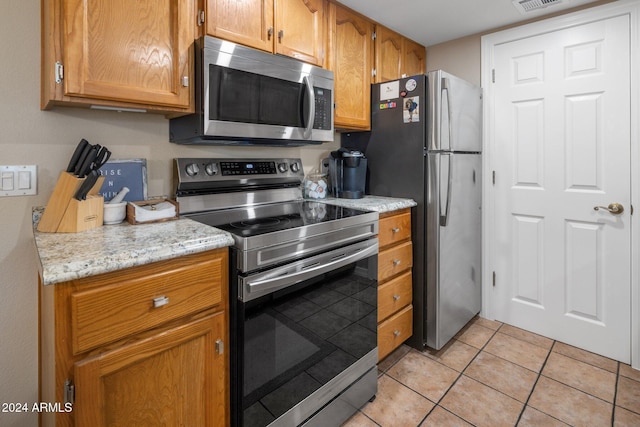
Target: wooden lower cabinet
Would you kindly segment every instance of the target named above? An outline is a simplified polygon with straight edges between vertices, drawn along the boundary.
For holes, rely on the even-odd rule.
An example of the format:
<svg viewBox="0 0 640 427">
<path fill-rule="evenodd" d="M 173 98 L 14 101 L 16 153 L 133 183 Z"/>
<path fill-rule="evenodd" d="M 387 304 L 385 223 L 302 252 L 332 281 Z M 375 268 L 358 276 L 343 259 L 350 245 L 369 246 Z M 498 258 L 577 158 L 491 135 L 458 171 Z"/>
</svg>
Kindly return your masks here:
<svg viewBox="0 0 640 427">
<path fill-rule="evenodd" d="M 378 342 L 379 360 L 381 360 L 406 341 L 412 335 L 413 309 L 412 305 L 408 305 L 398 312 L 386 320 L 380 323 L 378 327 Z"/>
<path fill-rule="evenodd" d="M 378 257 L 378 361 L 383 359 L 408 339 L 412 334 L 413 319 L 412 296 L 412 274 L 413 252 L 411 237 L 411 210 L 407 209 L 381 214 L 379 222 L 379 241 L 380 249 Z"/>
<path fill-rule="evenodd" d="M 65 403 L 73 402 L 71 412 L 41 413 L 41 426 L 225 426 L 229 424 L 228 355 L 224 345 L 228 342 L 228 249 L 224 248 L 78 280 L 40 287 L 40 401 L 60 403 L 66 409 Z"/>
</svg>

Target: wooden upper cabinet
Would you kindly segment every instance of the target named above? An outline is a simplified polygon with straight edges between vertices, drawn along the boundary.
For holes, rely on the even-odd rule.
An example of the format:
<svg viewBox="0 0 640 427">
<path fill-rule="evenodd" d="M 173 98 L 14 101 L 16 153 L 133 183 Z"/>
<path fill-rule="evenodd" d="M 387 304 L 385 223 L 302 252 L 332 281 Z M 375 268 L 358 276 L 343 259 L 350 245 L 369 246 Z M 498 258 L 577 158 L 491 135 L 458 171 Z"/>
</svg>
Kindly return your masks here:
<svg viewBox="0 0 640 427">
<path fill-rule="evenodd" d="M 335 108 L 334 124 L 337 129 L 370 130 L 370 86 L 372 82 L 373 48 L 372 36 L 374 27 L 372 22 L 360 15 L 337 4 L 331 3 L 329 11 L 329 35 L 326 67 L 334 72 Z"/>
<path fill-rule="evenodd" d="M 425 47 L 381 25 L 376 25 L 376 32 L 375 52 L 376 56 L 376 73 L 375 82 L 381 82 L 399 79 L 400 78 L 418 74 L 424 74 L 426 70 L 426 52 Z"/>
<path fill-rule="evenodd" d="M 376 73 L 375 82 L 383 82 L 400 78 L 402 74 L 403 51 L 402 50 L 404 37 L 397 33 L 380 25 L 376 25 L 376 32 L 375 48 L 376 56 L 376 66 L 375 64 Z"/>
<path fill-rule="evenodd" d="M 403 59 L 403 67 L 402 74 L 409 76 L 423 74 L 426 72 L 426 51 L 425 47 L 409 39 L 404 38 Z"/>
<path fill-rule="evenodd" d="M 274 0 L 207 0 L 205 4 L 206 12 L 206 31 L 208 35 L 235 42 L 244 45 L 269 52 L 273 52 L 273 41 L 275 36 L 274 19 Z"/>
<path fill-rule="evenodd" d="M 193 109 L 193 89 L 192 45 L 196 34 L 195 10 L 195 0 L 114 0 L 107 2 L 95 0 L 43 0 L 43 76 L 42 107 L 47 108 L 59 102 L 81 105 L 85 104 L 130 107 L 154 110 L 188 112 Z"/>
<path fill-rule="evenodd" d="M 275 53 L 286 55 L 315 65 L 322 66 L 324 58 L 325 24 L 325 0 L 276 0 L 275 11 L 275 20 L 277 33 Z"/>
<path fill-rule="evenodd" d="M 207 0 L 205 5 L 206 9 L 206 34 L 269 52 L 285 55 L 316 65 L 322 66 L 324 59 L 325 21 L 325 0 Z"/>
</svg>

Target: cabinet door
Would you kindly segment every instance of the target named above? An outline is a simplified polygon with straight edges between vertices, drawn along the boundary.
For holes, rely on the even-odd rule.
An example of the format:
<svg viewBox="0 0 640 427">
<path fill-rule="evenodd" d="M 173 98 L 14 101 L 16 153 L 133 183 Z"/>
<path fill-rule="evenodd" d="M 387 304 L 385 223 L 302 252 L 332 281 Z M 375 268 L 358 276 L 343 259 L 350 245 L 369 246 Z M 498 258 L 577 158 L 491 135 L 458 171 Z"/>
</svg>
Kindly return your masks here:
<svg viewBox="0 0 640 427">
<path fill-rule="evenodd" d="M 195 10 L 193 0 L 113 0 L 109 1 L 93 0 L 63 0 L 63 35 L 64 95 L 68 96 L 129 102 L 139 104 L 175 106 L 188 108 L 190 104 L 191 59 L 193 55 L 191 49 L 195 34 Z"/>
<path fill-rule="evenodd" d="M 273 19 L 274 0 L 206 0 L 206 32 L 210 35 L 244 45 L 272 53 L 275 34 Z"/>
<path fill-rule="evenodd" d="M 383 82 L 398 79 L 402 77 L 401 70 L 403 57 L 402 52 L 403 37 L 399 34 L 385 27 L 378 25 L 376 28 L 376 40 L 375 44 L 376 60 L 376 82 Z"/>
<path fill-rule="evenodd" d="M 223 351 L 216 351 L 216 341 L 224 339 L 225 312 L 220 312 L 165 331 L 153 336 L 80 361 L 75 366 L 75 380 L 76 398 L 74 406 L 75 424 L 79 426 L 94 426 L 98 427 L 115 426 L 223 426 L 227 424 L 227 401 L 225 385 L 228 381 L 228 368 Z"/>
<path fill-rule="evenodd" d="M 275 53 L 292 57 L 315 65 L 322 66 L 324 55 L 325 21 L 324 9 L 325 5 L 324 0 L 275 0 L 275 25 L 277 33 Z"/>
<path fill-rule="evenodd" d="M 373 23 L 361 16 L 332 2 L 330 10 L 330 23 L 331 27 L 327 68 L 334 70 L 335 110 L 334 122 L 336 128 L 360 130 L 368 130 L 370 126 L 370 86 L 372 82 L 373 46 L 372 38 L 373 28 Z"/>
<path fill-rule="evenodd" d="M 406 76 L 410 76 L 420 74 L 424 74 L 426 71 L 426 52 L 425 47 L 409 39 L 403 39 L 403 59 L 401 72 Z"/>
</svg>

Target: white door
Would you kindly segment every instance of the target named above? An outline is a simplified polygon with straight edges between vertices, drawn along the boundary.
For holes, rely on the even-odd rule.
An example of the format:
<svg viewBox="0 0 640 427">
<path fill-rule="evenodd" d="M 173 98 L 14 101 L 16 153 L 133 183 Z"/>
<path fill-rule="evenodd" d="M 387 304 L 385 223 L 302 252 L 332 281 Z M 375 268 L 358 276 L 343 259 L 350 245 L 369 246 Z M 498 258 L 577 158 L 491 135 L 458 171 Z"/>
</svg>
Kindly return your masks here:
<svg viewBox="0 0 640 427">
<path fill-rule="evenodd" d="M 625 362 L 630 362 L 631 265 L 630 194 L 630 66 L 629 15 L 623 15 L 502 44 L 494 47 L 495 82 L 492 87 L 494 112 L 490 120 L 495 131 L 490 142 L 495 169 L 493 235 L 495 283 L 491 302 L 495 319 Z M 618 202 L 625 211 L 611 212 L 595 206 L 606 206 Z"/>
</svg>

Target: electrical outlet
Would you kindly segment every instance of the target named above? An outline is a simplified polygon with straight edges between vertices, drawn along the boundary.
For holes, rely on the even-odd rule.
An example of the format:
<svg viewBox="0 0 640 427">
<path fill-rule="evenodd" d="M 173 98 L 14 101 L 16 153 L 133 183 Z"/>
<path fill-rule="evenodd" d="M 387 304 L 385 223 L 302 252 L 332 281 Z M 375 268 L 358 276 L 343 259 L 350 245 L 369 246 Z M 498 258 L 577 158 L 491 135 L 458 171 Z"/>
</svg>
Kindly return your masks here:
<svg viewBox="0 0 640 427">
<path fill-rule="evenodd" d="M 10 196 L 37 195 L 37 169 L 36 165 L 11 165 L 7 166 L 0 166 L 0 197 Z"/>
</svg>

